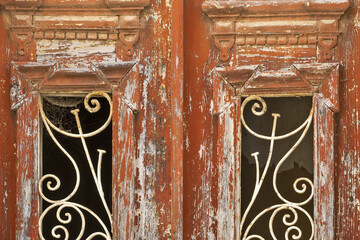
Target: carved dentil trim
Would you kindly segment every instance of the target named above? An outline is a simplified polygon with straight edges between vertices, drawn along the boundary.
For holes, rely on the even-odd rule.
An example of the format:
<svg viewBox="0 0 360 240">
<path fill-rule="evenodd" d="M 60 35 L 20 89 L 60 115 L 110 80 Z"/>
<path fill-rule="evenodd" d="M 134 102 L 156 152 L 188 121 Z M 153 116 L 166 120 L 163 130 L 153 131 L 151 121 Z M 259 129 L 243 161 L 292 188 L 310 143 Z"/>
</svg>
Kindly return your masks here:
<svg viewBox="0 0 360 240">
<path fill-rule="evenodd" d="M 233 44 L 220 44 L 220 40 L 227 40 L 223 43 L 232 43 L 232 39 L 235 39 L 235 45 L 242 49 L 244 46 L 259 45 L 267 46 L 280 45 L 308 45 L 315 44 L 317 48 L 317 56 L 318 62 L 332 61 L 333 57 L 333 53 L 332 49 L 336 46 L 339 33 L 339 20 L 349 6 L 349 0 L 342 0 L 336 1 L 328 0 L 320 1 L 310 0 L 288 1 L 218 1 L 211 0 L 203 2 L 203 12 L 213 21 L 211 32 L 215 42 L 215 46 L 220 50 L 220 61 L 228 61 L 231 55 L 230 50 Z"/>
<path fill-rule="evenodd" d="M 5 9 L 9 11 L 10 19 L 9 28 L 11 29 L 13 42 L 18 46 L 18 52 L 19 58 L 15 61 L 35 61 L 36 49 L 34 39 L 39 40 L 43 39 L 52 40 L 56 39 L 61 40 L 112 40 L 117 41 L 117 53 L 119 58 L 122 58 L 122 52 L 128 57 L 134 56 L 134 46 L 139 39 L 142 27 L 140 23 L 140 12 L 149 4 L 149 0 L 123 1 L 107 0 L 102 3 L 100 2 L 90 7 L 82 7 L 70 2 L 67 4 L 59 2 L 55 3 L 49 2 L 44 3 L 39 0 L 30 2 L 24 0 L 20 0 L 15 2 L 10 2 L 5 5 Z M 103 19 L 99 21 L 84 18 L 90 18 L 93 16 L 98 16 Z M 29 48 L 32 52 L 30 57 Z M 119 50 L 124 48 L 124 52 Z"/>
</svg>

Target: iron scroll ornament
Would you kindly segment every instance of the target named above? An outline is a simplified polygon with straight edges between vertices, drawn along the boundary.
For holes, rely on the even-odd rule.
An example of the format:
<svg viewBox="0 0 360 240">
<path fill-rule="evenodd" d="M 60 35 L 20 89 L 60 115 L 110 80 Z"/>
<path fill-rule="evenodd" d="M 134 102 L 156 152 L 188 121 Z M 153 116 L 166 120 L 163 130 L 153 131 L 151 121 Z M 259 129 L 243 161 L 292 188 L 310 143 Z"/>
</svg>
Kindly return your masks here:
<svg viewBox="0 0 360 240">
<path fill-rule="evenodd" d="M 280 116 L 278 113 L 272 113 L 273 121 L 272 128 L 270 136 L 259 134 L 249 127 L 244 118 L 244 109 L 249 102 L 255 101 L 251 107 L 252 114 L 259 116 L 264 115 L 267 111 L 267 105 L 263 98 L 256 96 L 248 96 L 241 105 L 241 121 L 244 128 L 252 135 L 263 140 L 270 141 L 270 145 L 263 172 L 260 175 L 259 156 L 259 152 L 255 152 L 251 154 L 255 162 L 256 174 L 255 186 L 251 198 L 250 202 L 245 209 L 241 219 L 240 226 L 241 239 L 244 240 L 256 239 L 265 240 L 265 238 L 257 234 L 249 235 L 254 224 L 262 217 L 266 214 L 271 213 L 268 225 L 272 239 L 278 239 L 274 231 L 274 220 L 277 214 L 284 210 L 290 211 L 292 216 L 288 213 L 283 215 L 282 222 L 286 227 L 284 238 L 287 240 L 292 239 L 302 239 L 303 232 L 296 224 L 298 221 L 299 213 L 302 213 L 308 220 L 311 226 L 310 240 L 314 239 L 314 221 L 309 213 L 302 207 L 313 199 L 314 193 L 314 186 L 312 181 L 308 178 L 304 177 L 300 177 L 295 180 L 293 184 L 293 190 L 298 194 L 310 193 L 308 197 L 304 200 L 299 202 L 290 201 L 283 196 L 278 189 L 277 182 L 278 172 L 282 165 L 301 143 L 308 131 L 312 122 L 314 109 L 314 103 L 306 120 L 297 128 L 285 134 L 276 136 L 277 121 Z M 281 204 L 276 204 L 266 208 L 259 212 L 250 222 L 246 227 L 245 222 L 252 207 L 262 187 L 264 180 L 267 175 L 272 159 L 275 141 L 285 139 L 299 133 L 300 135 L 294 144 L 285 154 L 276 165 L 272 177 L 272 186 L 277 197 L 281 200 Z M 306 191 L 309 185 L 311 191 Z"/>
<path fill-rule="evenodd" d="M 84 105 L 86 110 L 91 113 L 96 113 L 101 109 L 100 102 L 96 99 L 90 99 L 94 97 L 104 97 L 108 102 L 110 109 L 108 117 L 104 124 L 94 131 L 84 134 L 79 116 L 79 109 L 73 109 L 71 112 L 75 118 L 77 126 L 78 134 L 70 133 L 59 128 L 52 123 L 45 114 L 41 98 L 39 101 L 40 114 L 44 125 L 51 138 L 57 146 L 66 156 L 75 170 L 76 176 L 75 186 L 74 187 L 70 194 L 63 198 L 56 200 L 48 198 L 44 193 L 43 189 L 44 181 L 46 181 L 46 188 L 50 191 L 57 191 L 61 185 L 61 181 L 55 174 L 46 174 L 40 179 L 38 187 L 41 198 L 46 202 L 50 204 L 41 214 L 39 218 L 39 233 L 40 239 L 45 240 L 43 233 L 43 223 L 44 217 L 48 214 L 50 210 L 57 208 L 56 213 L 56 218 L 60 224 L 53 227 L 50 234 L 55 238 L 59 239 L 62 235 L 58 231 L 62 231 L 65 240 L 69 240 L 69 230 L 63 225 L 68 224 L 72 221 L 72 214 L 64 209 L 71 208 L 79 214 L 81 221 L 81 228 L 76 240 L 82 239 L 84 234 L 86 225 L 84 211 L 95 219 L 101 226 L 104 232 L 95 232 L 86 238 L 86 240 L 90 240 L 96 237 L 101 237 L 107 240 L 111 240 L 111 230 L 108 229 L 101 218 L 93 211 L 85 206 L 71 201 L 72 197 L 75 195 L 79 188 L 80 182 L 80 172 L 77 162 L 59 142 L 54 135 L 53 130 L 63 135 L 74 138 L 80 138 L 90 170 L 103 206 L 109 219 L 110 224 L 112 225 L 112 216 L 105 199 L 101 178 L 102 159 L 106 151 L 101 149 L 97 149 L 98 153 L 98 159 L 96 172 L 86 143 L 86 138 L 94 136 L 101 132 L 111 123 L 113 111 L 111 98 L 108 94 L 100 91 L 88 93 L 84 99 Z M 92 106 L 88 103 L 90 102 Z"/>
</svg>

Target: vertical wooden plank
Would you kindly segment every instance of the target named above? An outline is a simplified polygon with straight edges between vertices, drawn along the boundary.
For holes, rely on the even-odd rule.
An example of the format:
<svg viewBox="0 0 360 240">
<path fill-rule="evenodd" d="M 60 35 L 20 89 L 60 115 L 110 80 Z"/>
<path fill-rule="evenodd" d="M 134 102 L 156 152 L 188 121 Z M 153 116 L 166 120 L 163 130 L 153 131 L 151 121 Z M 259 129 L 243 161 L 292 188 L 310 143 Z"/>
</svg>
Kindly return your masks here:
<svg viewBox="0 0 360 240">
<path fill-rule="evenodd" d="M 219 50 L 214 46 L 214 42 L 209 34 L 210 30 L 211 20 L 202 14 L 201 6 L 204 0 L 196 0 L 192 1 L 184 1 L 184 184 L 184 239 L 217 239 L 217 221 L 218 191 L 218 160 L 216 155 L 216 151 L 209 151 L 212 149 L 217 149 L 215 133 L 217 134 L 217 121 L 213 114 L 217 111 L 216 108 L 219 104 L 215 101 L 213 94 L 213 88 L 211 80 L 211 71 L 215 66 L 218 60 Z"/>
<path fill-rule="evenodd" d="M 137 228 L 135 232 L 135 239 L 152 239 L 167 238 L 171 236 L 171 177 L 170 165 L 169 136 L 165 136 L 166 132 L 165 126 L 169 128 L 170 119 L 169 118 L 169 95 L 170 91 L 169 80 L 169 61 L 167 53 L 171 44 L 170 40 L 165 43 L 159 39 L 170 39 L 170 35 L 171 23 L 169 17 L 171 10 L 171 6 L 167 6 L 165 1 L 157 0 L 159 1 L 151 1 L 150 8 L 153 13 L 156 14 L 156 20 L 150 21 L 145 35 L 148 40 L 144 40 L 144 45 L 140 53 L 141 65 L 144 65 L 142 74 L 143 79 L 141 87 L 142 95 L 142 102 L 139 114 L 138 123 L 136 129 L 138 133 L 137 137 L 138 141 L 137 149 L 136 170 L 137 177 L 136 181 L 137 185 L 136 192 L 137 207 L 136 211 L 137 215 Z M 169 26 L 164 29 L 164 25 Z"/>
<path fill-rule="evenodd" d="M 146 20 L 146 28 L 142 31 L 139 49 L 139 72 L 141 99 L 135 125 L 136 147 L 135 172 L 136 176 L 135 183 L 135 203 L 136 213 L 134 235 L 134 239 L 178 239 L 182 234 L 181 228 L 182 216 L 182 194 L 181 190 L 182 168 L 182 84 L 183 80 L 182 75 L 182 32 L 180 28 L 182 24 L 181 12 L 182 0 L 152 0 L 148 9 L 143 16 Z"/>
<path fill-rule="evenodd" d="M 16 239 L 20 240 L 29 239 L 38 239 L 38 233 L 39 202 L 38 191 L 39 168 L 40 156 L 40 135 L 38 111 L 38 104 L 39 94 L 34 92 L 25 100 L 17 111 L 17 138 L 16 142 L 17 148 L 17 153 L 16 166 L 17 170 L 16 187 Z"/>
<path fill-rule="evenodd" d="M 236 144 L 238 136 L 237 127 L 237 114 L 238 100 L 233 100 L 230 105 L 223 109 L 218 118 L 218 137 L 217 146 L 218 150 L 217 159 L 219 172 L 218 189 L 218 195 L 217 218 L 218 223 L 217 230 L 217 239 L 235 239 L 235 216 L 237 204 L 235 204 L 236 192 L 237 188 L 236 183 L 237 166 L 236 159 L 238 161 Z"/>
<path fill-rule="evenodd" d="M 235 105 L 236 110 L 235 121 L 235 129 L 234 134 L 235 140 L 234 144 L 235 148 L 235 180 L 234 178 L 235 186 L 235 190 L 234 203 L 235 207 L 234 220 L 234 231 L 235 231 L 234 235 L 234 239 L 239 240 L 240 240 L 240 235 L 241 235 L 240 231 L 241 213 L 241 135 L 242 131 L 241 124 L 241 99 L 237 99 L 239 100 L 235 102 L 236 106 Z"/>
<path fill-rule="evenodd" d="M 217 133 L 216 146 L 217 150 L 215 161 L 217 165 L 218 173 L 215 175 L 218 177 L 216 187 L 217 191 L 217 205 L 215 206 L 216 210 L 217 229 L 214 233 L 215 237 L 221 239 L 235 239 L 240 237 L 239 231 L 240 221 L 240 208 L 241 204 L 240 199 L 241 195 L 240 188 L 240 168 L 241 164 L 240 159 L 241 146 L 240 142 L 241 134 L 241 128 L 240 113 L 241 103 L 240 98 L 232 98 L 234 99 L 229 99 L 227 104 L 221 108 L 220 114 L 217 118 Z"/>
<path fill-rule="evenodd" d="M 340 72 L 340 89 L 339 93 L 340 101 L 340 111 L 336 126 L 336 190 L 336 220 L 337 224 L 336 233 L 336 239 L 347 239 L 351 240 L 360 239 L 360 157 L 359 153 L 360 149 L 360 101 L 359 103 L 360 95 L 360 57 L 359 59 L 360 48 L 358 43 L 360 39 L 360 2 L 356 0 L 350 0 L 350 7 L 340 22 L 340 29 L 343 33 L 339 40 L 337 48 L 337 57 L 340 62 L 341 69 Z"/>
<path fill-rule="evenodd" d="M 113 216 L 113 239 L 132 239 L 132 235 L 134 220 L 134 174 L 133 170 L 134 158 L 134 115 L 132 110 L 126 105 L 122 99 L 122 95 L 116 88 L 112 95 L 114 108 L 113 117 L 113 194 L 112 198 Z"/>
<path fill-rule="evenodd" d="M 335 239 L 335 189 L 334 191 L 335 183 L 335 165 L 334 136 L 335 133 L 334 128 L 334 113 L 328 108 L 320 94 L 315 94 L 314 97 L 314 213 L 315 235 L 315 239 Z"/>
<path fill-rule="evenodd" d="M 172 172 L 171 181 L 172 191 L 171 208 L 172 220 L 171 239 L 183 239 L 183 221 L 182 223 L 183 215 L 183 80 L 184 82 L 183 72 L 183 1 L 176 0 L 178 1 L 172 1 L 171 21 L 173 30 L 172 34 L 171 57 L 170 61 L 171 71 L 172 72 L 170 84 L 171 92 L 170 99 L 171 97 L 171 113 L 170 138 L 171 154 L 170 158 L 171 162 L 171 166 L 170 171 Z"/>
<path fill-rule="evenodd" d="M 15 188 L 16 183 L 15 164 L 15 126 L 14 115 L 10 109 L 10 91 L 9 62 L 8 53 L 9 43 L 8 39 L 9 35 L 5 26 L 3 12 L 1 12 L 0 15 L 0 120 L 0 189 L 0 223 L 0 239 L 15 239 Z"/>
</svg>

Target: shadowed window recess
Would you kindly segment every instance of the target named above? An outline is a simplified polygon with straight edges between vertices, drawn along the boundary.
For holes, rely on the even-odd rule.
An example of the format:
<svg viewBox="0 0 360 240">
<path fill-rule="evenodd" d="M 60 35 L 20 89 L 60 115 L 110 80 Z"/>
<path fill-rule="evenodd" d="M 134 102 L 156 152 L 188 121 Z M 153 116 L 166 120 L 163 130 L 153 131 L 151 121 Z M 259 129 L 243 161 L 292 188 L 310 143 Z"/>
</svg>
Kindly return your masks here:
<svg viewBox="0 0 360 240">
<path fill-rule="evenodd" d="M 313 104 L 312 97 L 288 97 L 266 98 L 251 96 L 242 100 L 242 146 L 241 169 L 241 229 L 242 239 L 252 236 L 257 239 L 312 239 L 314 233 L 313 210 L 313 196 L 314 192 L 313 177 Z"/>
<path fill-rule="evenodd" d="M 42 212 L 39 218 L 39 233 L 41 239 L 53 239 L 57 238 L 70 239 L 86 239 L 91 236 L 95 239 L 111 239 L 111 230 L 112 218 L 111 213 L 112 197 L 112 103 L 109 95 L 102 92 L 93 92 L 84 97 L 77 96 L 73 97 L 44 96 L 40 105 L 40 110 L 42 121 L 42 176 L 39 183 L 39 189 L 42 207 Z"/>
</svg>

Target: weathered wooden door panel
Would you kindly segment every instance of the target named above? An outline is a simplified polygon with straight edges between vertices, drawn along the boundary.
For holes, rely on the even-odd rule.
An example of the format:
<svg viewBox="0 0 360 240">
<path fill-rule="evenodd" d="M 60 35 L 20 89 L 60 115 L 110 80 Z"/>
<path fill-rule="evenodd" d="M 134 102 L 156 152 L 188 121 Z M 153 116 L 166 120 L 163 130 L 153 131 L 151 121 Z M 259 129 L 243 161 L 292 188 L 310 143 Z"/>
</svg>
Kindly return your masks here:
<svg viewBox="0 0 360 240">
<path fill-rule="evenodd" d="M 185 49 L 185 89 L 185 107 L 184 185 L 189 187 L 184 189 L 184 236 L 189 239 L 241 239 L 242 234 L 239 230 L 241 220 L 240 197 L 239 174 L 241 170 L 235 160 L 230 160 L 228 153 L 237 152 L 238 158 L 241 153 L 237 137 L 241 135 L 235 124 L 239 118 L 234 112 L 235 108 L 229 112 L 227 121 L 223 111 L 229 111 L 240 96 L 248 96 L 252 94 L 277 97 L 284 96 L 313 95 L 315 99 L 314 132 L 314 215 L 315 239 L 356 239 L 356 233 L 337 232 L 337 221 L 347 221 L 353 217 L 334 211 L 341 203 L 335 199 L 341 186 L 337 185 L 335 176 L 342 180 L 344 172 L 340 173 L 335 171 L 335 162 L 341 162 L 338 156 L 336 142 L 341 133 L 335 127 L 339 118 L 338 112 L 346 115 L 341 108 L 341 86 L 338 94 L 339 83 L 345 73 L 338 63 L 342 56 L 337 52 L 345 47 L 342 36 L 337 37 L 339 30 L 348 33 L 345 22 L 350 20 L 347 11 L 338 26 L 338 20 L 348 6 L 348 1 L 327 2 L 303 1 L 273 2 L 263 1 L 203 1 L 202 6 L 197 2 L 186 2 L 185 7 Z M 197 14 L 202 7 L 209 19 L 205 15 Z M 198 26 L 191 25 L 192 21 L 203 22 Z M 202 149 L 213 149 L 204 155 Z M 220 173 L 228 167 L 226 175 Z M 207 34 L 212 34 L 212 38 L 208 39 Z M 343 145 L 348 140 L 342 139 Z"/>
<path fill-rule="evenodd" d="M 2 113 L 9 126 L 1 131 L 8 136 L 5 144 L 6 152 L 13 152 L 15 142 L 10 138 L 12 135 L 10 115 L 4 112 L 10 110 L 9 105 L 17 114 L 17 135 L 16 160 L 7 154 L 1 157 L 4 166 L 2 180 L 4 203 L 8 206 L 2 216 L 6 224 L 2 224 L 1 239 L 37 239 L 45 231 L 41 226 L 43 214 L 48 210 L 41 206 L 45 196 L 37 194 L 41 176 L 42 154 L 39 111 L 37 101 L 44 96 L 83 96 L 93 91 L 111 92 L 112 111 L 112 173 L 101 173 L 113 175 L 112 207 L 112 239 L 153 239 L 182 238 L 182 100 L 182 71 L 183 67 L 181 31 L 176 30 L 182 28 L 182 1 L 174 1 L 170 4 L 165 1 L 84 1 L 80 2 L 44 1 L 30 1 L 1 1 L 2 13 L 1 37 L 5 39 L 1 45 L 3 51 L 1 60 L 4 89 Z M 64 227 L 52 226 L 53 238 L 58 234 L 70 234 L 69 239 L 75 239 L 72 232 L 67 233 Z M 59 201 L 57 206 L 69 206 L 67 201 Z M 60 224 L 67 224 L 65 220 L 58 217 Z M 44 184 L 43 189 L 54 186 Z M 16 196 L 17 202 L 12 203 Z M 97 172 L 100 166 L 95 166 Z M 10 95 L 10 83 L 12 91 Z"/>
<path fill-rule="evenodd" d="M 245 214 L 247 206 L 242 186 L 247 183 L 242 174 L 247 169 L 243 161 L 248 152 L 243 140 L 248 131 L 244 114 L 248 99 L 283 100 L 302 96 L 313 101 L 313 115 L 302 125 L 311 129 L 313 156 L 309 161 L 313 166 L 312 180 L 302 182 L 290 190 L 299 196 L 303 193 L 301 184 L 305 182 L 313 206 L 307 227 L 297 226 L 292 214 L 304 206 L 295 200 L 289 201 L 280 194 L 280 206 L 290 209 L 288 221 L 274 220 L 279 225 L 286 225 L 290 236 L 299 234 L 302 229 L 306 239 L 313 234 L 314 239 L 358 239 L 360 235 L 358 216 L 359 160 L 358 71 L 358 20 L 359 2 L 354 0 L 267 1 L 159 0 L 94 0 L 76 1 L 45 0 L 25 1 L 0 0 L 1 11 L 0 32 L 0 140 L 0 153 L 1 239 L 39 239 L 41 216 L 47 205 L 42 206 L 44 200 L 39 194 L 39 182 L 42 176 L 42 124 L 39 101 L 45 96 L 83 96 L 95 90 L 110 94 L 113 108 L 112 119 L 112 177 L 111 210 L 112 216 L 112 239 L 241 239 L 256 233 L 249 224 L 255 213 Z M 284 230 L 275 227 L 275 235 L 280 239 L 284 238 Z M 251 113 L 260 115 L 261 100 Z M 260 150 L 260 155 L 253 155 L 252 161 L 264 159 Z M 278 136 L 282 126 L 276 124 L 274 136 Z M 269 132 L 264 141 L 275 141 Z M 272 235 L 268 220 L 265 231 Z M 63 228 L 55 228 L 59 234 Z M 270 170 L 276 167 L 270 164 Z"/>
</svg>

